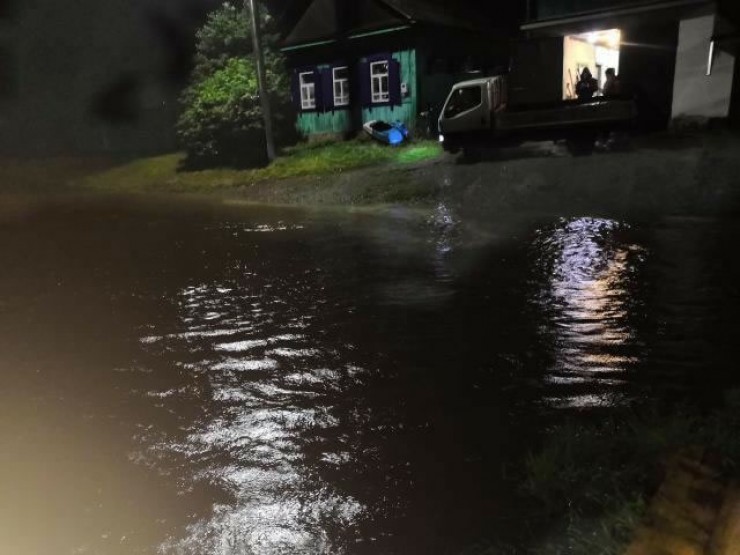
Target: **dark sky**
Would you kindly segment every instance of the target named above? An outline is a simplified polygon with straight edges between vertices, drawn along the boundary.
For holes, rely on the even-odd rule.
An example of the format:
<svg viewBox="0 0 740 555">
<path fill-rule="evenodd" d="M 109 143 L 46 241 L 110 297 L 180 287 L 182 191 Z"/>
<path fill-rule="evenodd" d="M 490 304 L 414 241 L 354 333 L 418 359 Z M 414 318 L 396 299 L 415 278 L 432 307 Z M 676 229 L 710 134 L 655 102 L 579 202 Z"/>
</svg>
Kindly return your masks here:
<svg viewBox="0 0 740 555">
<path fill-rule="evenodd" d="M 0 76 L 3 80 L 0 97 L 0 150 L 30 150 L 35 151 L 80 150 L 141 148 L 147 150 L 173 146 L 171 131 L 178 92 L 186 81 L 191 64 L 195 30 L 203 22 L 208 11 L 219 5 L 218 0 L 17 0 L 13 6 L 5 2 L 2 13 L 11 14 L 0 20 Z"/>
<path fill-rule="evenodd" d="M 223 0 L 77 0 L 71 1 L 49 0 L 0 0 L 0 13 L 18 11 L 22 29 L 4 42 L 14 41 L 21 50 L 21 62 L 26 66 L 54 65 L 57 69 L 74 62 L 62 60 L 70 54 L 72 58 L 79 57 L 81 65 L 98 66 L 104 58 L 108 65 L 117 65 L 127 71 L 126 59 L 148 54 L 166 59 L 168 77 L 181 81 L 186 79 L 192 53 L 195 31 L 204 20 L 208 12 L 221 4 Z M 279 21 L 283 30 L 288 31 L 312 0 L 261 0 Z M 466 3 L 479 14 L 495 14 L 517 3 L 511 0 L 427 0 L 434 3 L 455 7 Z M 34 51 L 24 57 L 29 50 Z"/>
</svg>

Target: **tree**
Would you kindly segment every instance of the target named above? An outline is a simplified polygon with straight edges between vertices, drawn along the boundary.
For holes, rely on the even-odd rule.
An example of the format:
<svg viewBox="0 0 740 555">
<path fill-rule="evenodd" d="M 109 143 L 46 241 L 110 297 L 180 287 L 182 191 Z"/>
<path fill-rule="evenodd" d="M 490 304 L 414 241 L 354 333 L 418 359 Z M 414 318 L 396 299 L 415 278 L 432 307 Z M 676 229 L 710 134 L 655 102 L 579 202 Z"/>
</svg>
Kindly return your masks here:
<svg viewBox="0 0 740 555">
<path fill-rule="evenodd" d="M 190 167 L 226 166 L 251 167 L 266 163 L 264 131 L 261 112 L 256 68 L 253 59 L 250 15 L 242 9 L 227 3 L 211 14 L 197 34 L 195 65 L 190 84 L 181 97 L 182 110 L 177 125 L 177 137 L 187 155 L 186 164 Z M 290 83 L 284 59 L 275 46 L 278 38 L 272 29 L 272 19 L 263 11 L 261 28 L 266 30 L 262 36 L 264 47 L 268 89 L 274 109 L 274 124 L 278 141 L 283 145 L 295 139 L 295 116 L 290 99 Z"/>
</svg>

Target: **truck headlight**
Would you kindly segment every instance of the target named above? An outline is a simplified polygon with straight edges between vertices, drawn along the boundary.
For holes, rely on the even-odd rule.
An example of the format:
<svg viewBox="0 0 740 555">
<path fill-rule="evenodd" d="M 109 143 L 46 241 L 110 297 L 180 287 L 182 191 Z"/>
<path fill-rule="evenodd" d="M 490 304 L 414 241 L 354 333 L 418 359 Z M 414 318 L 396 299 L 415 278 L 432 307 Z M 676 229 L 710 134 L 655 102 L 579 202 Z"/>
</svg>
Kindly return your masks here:
<svg viewBox="0 0 740 555">
<path fill-rule="evenodd" d="M 440 143 L 443 143 L 445 139 L 443 134 L 440 134 L 438 139 Z"/>
</svg>

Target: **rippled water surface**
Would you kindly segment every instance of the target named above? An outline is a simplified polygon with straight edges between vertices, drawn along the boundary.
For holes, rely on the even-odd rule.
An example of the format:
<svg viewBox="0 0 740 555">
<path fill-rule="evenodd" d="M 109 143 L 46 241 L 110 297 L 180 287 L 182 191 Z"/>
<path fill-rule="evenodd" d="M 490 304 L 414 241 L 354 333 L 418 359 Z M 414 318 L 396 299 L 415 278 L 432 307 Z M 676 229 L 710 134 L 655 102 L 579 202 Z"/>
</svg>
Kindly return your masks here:
<svg viewBox="0 0 740 555">
<path fill-rule="evenodd" d="M 664 218 L 649 222 L 590 217 L 540 217 L 518 222 L 465 222 L 443 204 L 429 217 L 397 210 L 373 215 L 344 215 L 239 207 L 69 199 L 45 203 L 15 200 L 12 210 L 0 211 L 0 393 L 1 468 L 0 531 L 3 552 L 23 554 L 71 553 L 268 554 L 458 553 L 480 538 L 494 538 L 518 526 L 505 469 L 522 456 L 552 419 L 571 411 L 593 411 L 595 419 L 613 407 L 689 394 L 708 403 L 727 386 L 737 383 L 734 351 L 740 270 L 735 255 L 740 226 L 726 221 Z"/>
</svg>

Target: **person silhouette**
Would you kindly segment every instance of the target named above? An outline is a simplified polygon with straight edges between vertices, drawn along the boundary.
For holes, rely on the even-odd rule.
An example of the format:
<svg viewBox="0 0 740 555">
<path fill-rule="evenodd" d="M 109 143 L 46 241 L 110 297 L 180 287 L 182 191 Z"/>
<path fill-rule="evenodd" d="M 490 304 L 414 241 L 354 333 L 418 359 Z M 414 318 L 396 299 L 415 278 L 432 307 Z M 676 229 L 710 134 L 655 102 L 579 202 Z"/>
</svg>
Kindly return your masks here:
<svg viewBox="0 0 740 555">
<path fill-rule="evenodd" d="M 606 77 L 605 83 L 603 89 L 603 96 L 608 97 L 618 96 L 621 92 L 621 84 L 618 76 L 617 76 L 614 68 L 608 68 L 605 73 Z"/>
<path fill-rule="evenodd" d="M 598 82 L 592 75 L 588 67 L 586 67 L 582 71 L 578 82 L 576 86 L 576 95 L 579 100 L 590 100 L 598 90 Z"/>
</svg>

